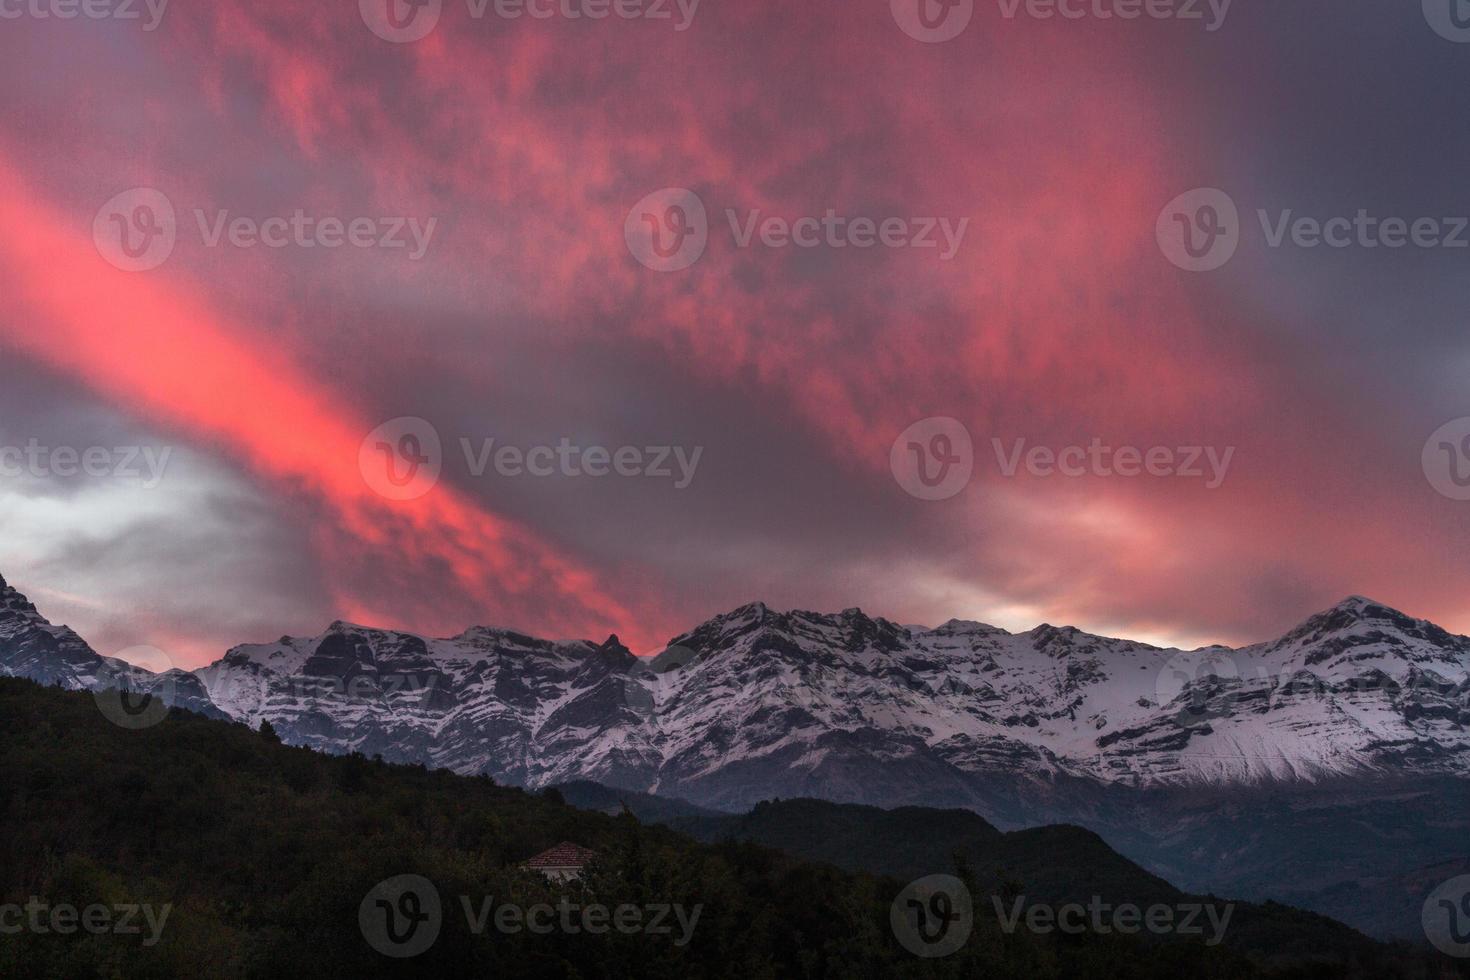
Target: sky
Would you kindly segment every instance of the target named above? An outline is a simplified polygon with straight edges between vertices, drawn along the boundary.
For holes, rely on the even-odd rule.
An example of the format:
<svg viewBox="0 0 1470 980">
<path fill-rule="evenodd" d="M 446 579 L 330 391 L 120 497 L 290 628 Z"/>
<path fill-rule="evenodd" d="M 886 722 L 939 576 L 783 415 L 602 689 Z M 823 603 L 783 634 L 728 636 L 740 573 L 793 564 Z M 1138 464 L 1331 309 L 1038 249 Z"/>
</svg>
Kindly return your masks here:
<svg viewBox="0 0 1470 980">
<path fill-rule="evenodd" d="M 1352 593 L 1470 633 L 1470 340 L 1466 320 L 1470 41 L 1447 0 L 1251 2 L 912 0 L 794 3 L 759 0 L 450 0 L 299 3 L 270 0 L 0 0 L 0 574 L 108 656 L 150 645 L 184 668 L 208 663 L 236 644 L 318 632 L 335 619 L 450 636 L 479 623 L 554 637 L 620 638 L 640 654 L 745 601 L 830 612 L 854 606 L 904 624 L 973 619 L 1020 631 L 1044 621 L 1179 646 L 1264 640 Z"/>
</svg>

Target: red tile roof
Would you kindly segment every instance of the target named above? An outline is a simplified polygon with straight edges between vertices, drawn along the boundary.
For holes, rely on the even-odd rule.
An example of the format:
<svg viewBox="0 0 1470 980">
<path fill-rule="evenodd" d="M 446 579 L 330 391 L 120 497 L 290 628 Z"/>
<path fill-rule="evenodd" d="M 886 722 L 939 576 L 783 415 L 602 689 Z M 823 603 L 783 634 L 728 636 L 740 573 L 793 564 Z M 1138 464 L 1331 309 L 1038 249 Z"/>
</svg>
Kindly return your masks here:
<svg viewBox="0 0 1470 980">
<path fill-rule="evenodd" d="M 582 868 L 596 856 L 595 851 L 570 842 L 563 842 L 527 860 L 523 866 L 530 869 L 567 868 Z"/>
</svg>

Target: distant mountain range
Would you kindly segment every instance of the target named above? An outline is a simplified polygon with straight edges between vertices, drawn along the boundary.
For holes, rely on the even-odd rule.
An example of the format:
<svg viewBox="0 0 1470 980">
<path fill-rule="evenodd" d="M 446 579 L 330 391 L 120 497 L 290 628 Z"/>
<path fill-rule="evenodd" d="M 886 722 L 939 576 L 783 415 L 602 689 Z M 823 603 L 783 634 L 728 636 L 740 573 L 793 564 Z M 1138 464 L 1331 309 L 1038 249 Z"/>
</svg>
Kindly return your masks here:
<svg viewBox="0 0 1470 980">
<path fill-rule="evenodd" d="M 1181 905 L 1191 903 L 1226 905 L 1226 899 L 1204 894 L 1191 895 L 1123 857 L 1096 834 L 1076 826 L 1054 825 L 1002 832 L 972 811 L 909 807 L 891 809 L 804 799 L 763 802 L 744 815 L 714 814 L 679 801 L 616 790 L 583 780 L 556 787 L 567 803 L 614 815 L 626 808 L 646 822 L 663 824 L 705 842 L 748 841 L 849 870 L 891 875 L 902 881 L 960 865 L 968 868 L 978 890 L 987 896 L 1025 895 L 1027 901 L 1053 904 L 1086 903 L 1094 896 L 1113 903 Z M 1363 938 L 1320 916 L 1268 902 L 1260 905 L 1232 902 L 1231 941 L 1246 949 L 1271 949 L 1279 956 L 1310 958 L 1331 950 L 1337 954 L 1362 955 Z"/>
<path fill-rule="evenodd" d="M 845 868 L 904 876 L 947 865 L 959 851 L 973 859 L 978 872 L 995 882 L 1013 874 L 1035 894 L 1066 902 L 1101 876 L 1115 894 L 1148 894 L 1148 880 L 1164 879 L 1188 893 L 1225 895 L 1257 902 L 1274 901 L 1330 916 L 1372 936 L 1421 942 L 1424 898 L 1437 886 L 1470 870 L 1470 781 L 1440 777 L 1381 779 L 1356 777 L 1295 786 L 1133 789 L 1115 786 L 1064 818 L 1004 834 L 972 811 L 918 807 L 885 809 L 804 799 L 785 799 L 762 803 L 743 815 L 714 812 L 678 799 L 618 789 L 580 780 L 554 787 L 569 804 L 613 815 L 627 809 L 645 822 L 662 824 L 704 840 L 746 839 Z M 1134 873 L 1115 874 L 1126 854 Z M 1037 842 L 1064 842 L 1057 851 Z"/>
<path fill-rule="evenodd" d="M 1199 889 L 1241 865 L 1214 829 L 1230 825 L 1229 811 L 1195 813 L 1197 800 L 1288 801 L 1273 817 L 1288 829 L 1295 800 L 1326 793 L 1348 809 L 1398 795 L 1452 797 L 1470 776 L 1470 640 L 1365 598 L 1351 597 L 1271 641 L 1237 649 L 1172 650 L 1045 624 L 1022 634 L 957 619 L 933 629 L 899 625 L 852 608 L 837 614 L 777 611 L 753 602 L 675 637 L 660 657 L 640 660 L 618 641 L 551 641 L 486 626 L 443 639 L 337 622 L 318 635 L 235 647 L 207 668 L 154 675 L 96 654 L 71 629 L 50 625 L 24 596 L 0 580 L 0 672 L 81 690 L 123 684 L 181 706 L 255 725 L 267 720 L 287 743 L 440 767 L 534 788 L 578 780 L 679 798 L 708 809 L 741 812 L 772 798 L 810 797 L 844 803 L 968 808 L 1003 828 L 1067 821 L 1089 826 L 1153 871 L 1183 859 L 1186 885 Z M 1315 873 L 1293 885 L 1331 889 L 1332 855 Z M 1202 835 L 1193 858 L 1169 850 L 1190 828 Z M 1424 829 L 1424 865 L 1445 859 L 1434 832 Z M 1414 870 L 1389 861 L 1374 872 L 1392 876 Z M 1155 813 L 1194 821 L 1161 827 Z"/>
<path fill-rule="evenodd" d="M 1018 634 L 955 619 L 933 630 L 900 626 L 852 608 L 836 615 L 774 611 L 758 602 L 721 615 L 676 638 L 663 657 L 641 661 L 616 640 L 556 642 L 483 626 L 443 639 L 336 622 L 320 635 L 238 646 L 203 670 L 153 675 L 94 653 L 74 631 L 49 624 L 27 599 L 0 579 L 0 672 L 84 690 L 122 676 L 193 708 L 210 708 L 253 725 L 268 719 L 287 742 L 338 752 L 379 753 L 391 761 L 415 761 L 532 787 L 578 779 L 683 797 L 702 806 L 740 810 L 773 796 L 807 796 L 871 804 L 993 805 L 1002 788 L 1020 796 L 1068 784 L 1219 785 L 1312 781 L 1360 773 L 1470 775 L 1470 640 L 1362 597 L 1348 599 L 1269 643 L 1183 652 L 1046 625 Z"/>
</svg>

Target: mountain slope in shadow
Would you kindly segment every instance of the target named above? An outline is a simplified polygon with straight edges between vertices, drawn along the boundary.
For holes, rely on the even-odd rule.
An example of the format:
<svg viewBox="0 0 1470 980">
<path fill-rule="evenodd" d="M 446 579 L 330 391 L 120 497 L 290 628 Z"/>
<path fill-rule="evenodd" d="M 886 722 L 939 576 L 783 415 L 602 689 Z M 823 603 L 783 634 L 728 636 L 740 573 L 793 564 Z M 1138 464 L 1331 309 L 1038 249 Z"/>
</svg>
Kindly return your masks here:
<svg viewBox="0 0 1470 980">
<path fill-rule="evenodd" d="M 1096 834 L 1078 826 L 1058 825 L 1003 832 L 970 810 L 909 807 L 890 809 L 805 799 L 762 802 L 745 815 L 668 814 L 666 801 L 640 794 L 620 794 L 629 809 L 652 821 L 663 808 L 662 822 L 704 841 L 748 841 L 846 869 L 911 879 L 961 869 L 978 885 L 977 913 L 997 917 L 1017 899 L 1052 906 L 1100 901 L 1110 907 L 1123 905 L 1184 907 L 1194 905 L 1233 906 L 1224 944 L 1284 961 L 1343 954 L 1361 958 L 1376 944 L 1353 929 L 1324 916 L 1270 901 L 1255 903 L 1185 892 L 1121 855 Z M 568 802 L 595 800 L 618 791 L 582 789 L 567 793 Z"/>
</svg>

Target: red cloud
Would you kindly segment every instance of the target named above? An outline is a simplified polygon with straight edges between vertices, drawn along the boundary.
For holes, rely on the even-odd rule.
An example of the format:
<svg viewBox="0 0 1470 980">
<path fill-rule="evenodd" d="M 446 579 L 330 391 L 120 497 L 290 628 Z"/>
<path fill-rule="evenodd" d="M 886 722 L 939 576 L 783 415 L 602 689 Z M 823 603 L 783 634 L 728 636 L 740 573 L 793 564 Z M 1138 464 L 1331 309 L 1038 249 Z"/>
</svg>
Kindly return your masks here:
<svg viewBox="0 0 1470 980">
<path fill-rule="evenodd" d="M 389 502 L 368 487 L 358 466 L 358 446 L 373 427 L 319 379 L 301 372 L 289 355 L 215 311 L 197 290 L 159 273 L 133 274 L 111 268 L 76 227 L 35 201 L 34 190 L 7 165 L 0 163 L 0 222 L 26 233 L 0 237 L 0 259 L 12 304 L 0 332 L 9 346 L 77 376 L 124 408 L 226 452 L 261 478 L 320 497 L 337 519 L 319 532 L 327 572 L 353 552 L 370 568 L 378 593 L 375 608 L 357 591 L 339 596 L 344 608 L 371 622 L 443 630 L 467 625 L 471 614 L 530 619 L 539 628 L 594 636 L 618 626 L 636 642 L 654 642 L 625 606 L 610 596 L 596 575 L 556 552 L 529 531 L 490 514 L 445 484 L 413 502 Z"/>
</svg>

